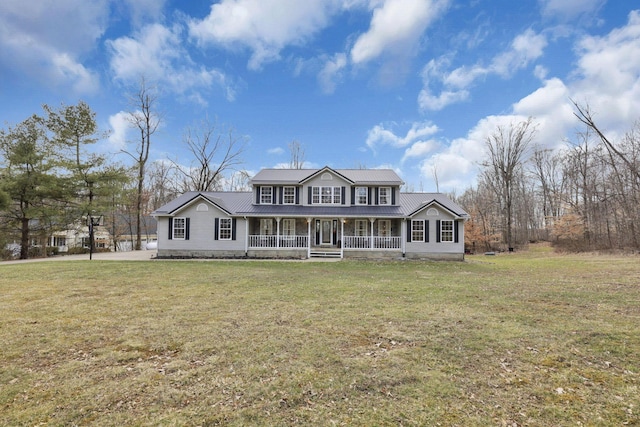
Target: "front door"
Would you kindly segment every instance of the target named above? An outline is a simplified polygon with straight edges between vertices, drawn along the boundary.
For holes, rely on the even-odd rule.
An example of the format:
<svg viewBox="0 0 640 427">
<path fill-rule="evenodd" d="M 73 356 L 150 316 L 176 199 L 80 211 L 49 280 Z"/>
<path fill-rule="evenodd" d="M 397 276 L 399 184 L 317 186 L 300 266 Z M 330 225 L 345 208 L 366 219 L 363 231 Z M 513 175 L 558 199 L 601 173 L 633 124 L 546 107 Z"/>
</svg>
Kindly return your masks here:
<svg viewBox="0 0 640 427">
<path fill-rule="evenodd" d="M 321 220 L 321 244 L 324 245 L 333 245 L 332 220 Z"/>
</svg>

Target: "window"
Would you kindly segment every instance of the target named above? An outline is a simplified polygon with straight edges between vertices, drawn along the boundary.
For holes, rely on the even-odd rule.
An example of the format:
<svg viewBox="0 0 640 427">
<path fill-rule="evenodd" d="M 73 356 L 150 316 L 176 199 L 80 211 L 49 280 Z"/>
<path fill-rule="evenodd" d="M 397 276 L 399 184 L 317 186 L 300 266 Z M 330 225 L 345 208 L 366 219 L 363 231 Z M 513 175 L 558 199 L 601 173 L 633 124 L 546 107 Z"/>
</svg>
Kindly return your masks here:
<svg viewBox="0 0 640 427">
<path fill-rule="evenodd" d="M 381 237 L 387 237 L 391 236 L 391 229 L 390 220 L 379 220 L 378 223 L 378 236 Z"/>
<path fill-rule="evenodd" d="M 282 203 L 285 204 L 295 204 L 295 187 L 284 187 L 283 190 L 283 199 Z"/>
<path fill-rule="evenodd" d="M 441 242 L 453 242 L 454 240 L 454 221 L 450 220 L 442 220 L 441 223 Z"/>
<path fill-rule="evenodd" d="M 219 240 L 232 240 L 232 218 L 220 218 L 218 225 L 219 225 L 218 236 Z"/>
<path fill-rule="evenodd" d="M 285 236 L 294 236 L 295 234 L 295 219 L 283 219 L 282 222 L 282 234 Z"/>
<path fill-rule="evenodd" d="M 271 218 L 262 218 L 260 221 L 260 234 L 263 235 L 273 235 L 273 222 Z"/>
<path fill-rule="evenodd" d="M 368 235 L 367 231 L 368 225 L 368 221 L 366 220 L 355 220 L 355 235 L 361 237 L 367 236 Z"/>
<path fill-rule="evenodd" d="M 368 203 L 368 187 L 356 187 L 355 192 L 355 204 L 358 205 L 367 205 Z"/>
<path fill-rule="evenodd" d="M 334 187 L 325 186 L 321 187 L 312 187 L 312 204 L 341 204 L 341 187 Z"/>
<path fill-rule="evenodd" d="M 379 197 L 378 200 L 379 205 L 387 205 L 391 204 L 391 188 L 389 187 L 380 187 L 378 190 Z"/>
<path fill-rule="evenodd" d="M 269 186 L 262 186 L 264 187 L 260 187 L 260 203 L 263 204 L 272 204 L 273 202 L 272 203 L 273 197 L 272 199 L 273 188 Z"/>
<path fill-rule="evenodd" d="M 186 225 L 186 218 L 182 217 L 176 217 L 174 218 L 173 219 L 173 231 L 172 238 L 175 239 L 185 239 Z"/>
<path fill-rule="evenodd" d="M 54 235 L 53 239 L 52 246 L 63 247 L 61 246 L 66 246 L 66 238 L 64 237 L 55 237 Z"/>
<path fill-rule="evenodd" d="M 425 240 L 424 232 L 425 230 L 424 220 L 412 220 L 411 227 L 411 240 L 414 242 L 424 242 Z"/>
</svg>

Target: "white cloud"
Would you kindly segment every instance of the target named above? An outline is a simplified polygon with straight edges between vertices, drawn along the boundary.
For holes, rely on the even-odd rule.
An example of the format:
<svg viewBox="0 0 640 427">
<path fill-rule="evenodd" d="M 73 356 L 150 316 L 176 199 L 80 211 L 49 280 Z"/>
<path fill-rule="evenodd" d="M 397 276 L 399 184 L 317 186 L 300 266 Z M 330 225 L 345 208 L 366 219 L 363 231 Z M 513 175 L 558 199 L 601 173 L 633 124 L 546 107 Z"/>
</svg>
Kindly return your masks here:
<svg viewBox="0 0 640 427">
<path fill-rule="evenodd" d="M 528 28 L 525 32 L 517 36 L 511 44 L 511 48 L 495 57 L 487 71 L 488 72 L 497 74 L 504 77 L 508 77 L 518 70 L 526 67 L 530 63 L 543 55 L 544 49 L 547 45 L 547 41 L 545 36 L 537 33 Z"/>
<path fill-rule="evenodd" d="M 13 0 L 5 0 L 0 3 L 0 64 L 40 81 L 44 85 L 62 88 L 71 87 L 76 93 L 83 94 L 95 92 L 100 84 L 96 73 L 82 65 L 80 58 L 94 48 L 96 43 L 105 31 L 109 14 L 109 5 L 107 0 L 100 0 L 89 2 L 82 0 L 62 0 L 54 2 L 39 0 L 29 2 L 28 7 L 23 1 Z"/>
<path fill-rule="evenodd" d="M 425 141 L 419 141 L 414 143 L 408 148 L 405 151 L 402 161 L 403 163 L 406 159 L 413 158 L 419 158 L 424 157 L 439 147 L 439 143 L 434 140 L 429 140 Z"/>
<path fill-rule="evenodd" d="M 329 94 L 334 92 L 338 81 L 342 78 L 342 73 L 347 64 L 347 56 L 343 53 L 336 53 L 332 58 L 327 59 L 324 66 L 318 75 L 319 82 L 324 93 Z"/>
<path fill-rule="evenodd" d="M 151 22 L 160 21 L 162 18 L 165 5 L 168 0 L 122 0 L 129 9 L 131 17 L 136 26 L 139 26 L 146 22 Z"/>
<path fill-rule="evenodd" d="M 424 122 L 422 123 L 413 123 L 411 127 L 407 132 L 405 136 L 397 136 L 392 130 L 386 129 L 384 125 L 380 124 L 375 126 L 369 130 L 366 144 L 370 149 L 374 150 L 377 145 L 388 145 L 397 148 L 405 147 L 410 144 L 421 142 L 426 138 L 433 135 L 438 132 L 439 128 L 430 122 Z"/>
<path fill-rule="evenodd" d="M 406 50 L 412 50 L 417 44 L 423 33 L 430 23 L 442 13 L 448 3 L 448 0 L 387 0 L 379 2 L 380 6 L 375 8 L 369 30 L 357 39 L 350 53 L 351 59 L 354 64 L 366 63 L 386 53 L 397 55 L 407 54 Z"/>
<path fill-rule="evenodd" d="M 280 155 L 284 153 L 286 151 L 282 148 L 280 147 L 277 147 L 266 150 L 268 151 L 266 152 L 271 155 Z"/>
<path fill-rule="evenodd" d="M 634 11 L 629 14 L 628 23 L 624 26 L 613 30 L 607 35 L 599 37 L 585 37 L 579 42 L 577 51 L 580 56 L 577 69 L 574 75 L 575 81 L 571 84 L 572 98 L 579 102 L 587 102 L 596 114 L 602 128 L 628 126 L 640 116 L 640 11 Z"/>
<path fill-rule="evenodd" d="M 290 45 L 301 45 L 326 26 L 331 15 L 341 8 L 341 3 L 335 0 L 223 0 L 213 4 L 209 15 L 202 20 L 192 20 L 189 25 L 189 35 L 204 45 L 212 44 L 228 48 L 240 47 L 249 49 L 252 53 L 248 65 L 250 69 L 259 70 L 265 63 L 279 59 L 281 50 Z"/>
<path fill-rule="evenodd" d="M 539 0 L 543 15 L 564 21 L 567 21 L 582 14 L 594 12 L 600 8 L 607 0 Z"/>
<path fill-rule="evenodd" d="M 170 28 L 156 23 L 144 27 L 132 37 L 121 37 L 115 40 L 108 40 L 107 44 L 111 52 L 110 66 L 116 79 L 127 82 L 136 81 L 142 75 L 158 83 L 163 83 L 172 93 L 185 94 L 189 99 L 204 103 L 204 98 L 197 92 L 202 89 L 209 89 L 215 86 L 222 88 L 227 99 L 231 101 L 235 99 L 236 91 L 234 87 L 228 80 L 225 74 L 215 69 L 209 69 L 194 63 L 183 44 L 182 33 L 182 28 L 177 24 Z"/>
<path fill-rule="evenodd" d="M 109 117 L 109 125 L 111 129 L 111 132 L 107 140 L 108 148 L 106 151 L 117 152 L 124 150 L 127 144 L 128 133 L 131 129 L 131 124 L 129 120 L 129 113 L 121 111 Z"/>
<path fill-rule="evenodd" d="M 425 66 L 422 73 L 423 81 L 423 88 L 418 96 L 418 105 L 423 110 L 440 110 L 451 104 L 467 100 L 470 94 L 468 89 L 479 78 L 491 74 L 495 74 L 507 79 L 517 71 L 524 68 L 543 55 L 544 49 L 548 44 L 545 36 L 529 29 L 514 38 L 508 50 L 500 53 L 493 58 L 488 66 L 484 66 L 478 63 L 471 66 L 461 66 L 449 72 L 444 70 L 450 65 L 450 57 L 446 56 L 428 62 Z M 432 86 L 439 86 L 439 93 L 435 92 Z"/>
</svg>

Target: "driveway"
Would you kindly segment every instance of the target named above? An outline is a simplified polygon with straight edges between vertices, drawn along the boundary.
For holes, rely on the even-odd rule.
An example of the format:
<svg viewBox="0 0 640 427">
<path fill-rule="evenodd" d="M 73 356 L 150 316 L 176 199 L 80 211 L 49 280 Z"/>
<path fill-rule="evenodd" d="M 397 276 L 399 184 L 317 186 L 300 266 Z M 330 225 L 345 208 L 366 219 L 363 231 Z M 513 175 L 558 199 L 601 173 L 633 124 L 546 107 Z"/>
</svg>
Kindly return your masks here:
<svg viewBox="0 0 640 427">
<path fill-rule="evenodd" d="M 157 250 L 141 250 L 139 251 L 100 252 L 92 255 L 93 260 L 146 261 L 156 258 Z M 0 265 L 25 263 L 34 262 L 72 261 L 75 260 L 85 260 L 89 261 L 89 254 L 81 254 L 77 255 L 62 255 L 45 258 L 36 258 L 25 260 L 1 261 Z"/>
</svg>

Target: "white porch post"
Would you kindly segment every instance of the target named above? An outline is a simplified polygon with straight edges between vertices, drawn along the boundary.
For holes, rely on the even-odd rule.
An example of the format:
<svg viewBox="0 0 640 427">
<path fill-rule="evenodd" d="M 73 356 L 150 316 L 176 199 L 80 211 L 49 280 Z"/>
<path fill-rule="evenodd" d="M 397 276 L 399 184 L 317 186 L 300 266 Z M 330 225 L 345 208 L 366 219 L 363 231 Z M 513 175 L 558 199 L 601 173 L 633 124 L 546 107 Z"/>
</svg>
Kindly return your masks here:
<svg viewBox="0 0 640 427">
<path fill-rule="evenodd" d="M 277 224 L 276 231 L 276 248 L 279 248 L 280 246 L 280 222 L 281 218 L 280 217 L 276 217 L 276 226 Z"/>
<path fill-rule="evenodd" d="M 248 254 L 249 238 L 249 221 L 246 216 L 244 217 L 245 223 L 245 256 L 249 255 Z"/>
<path fill-rule="evenodd" d="M 374 226 L 375 218 L 370 218 L 371 225 L 370 238 L 370 250 L 374 251 Z"/>
<path fill-rule="evenodd" d="M 341 233 L 340 238 L 341 242 L 340 249 L 340 256 L 341 260 L 343 258 L 344 250 L 344 243 L 345 245 L 344 236 L 344 228 L 345 218 L 341 218 L 340 220 L 341 226 Z"/>
<path fill-rule="evenodd" d="M 307 241 L 308 241 L 307 245 L 307 249 L 308 255 L 307 253 L 307 258 L 310 258 L 311 250 L 311 228 L 312 218 L 307 218 L 308 229 L 308 233 L 307 237 L 308 237 Z"/>
</svg>

